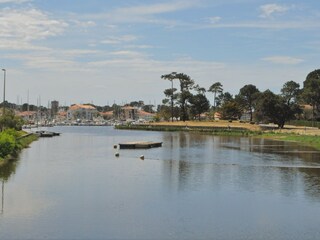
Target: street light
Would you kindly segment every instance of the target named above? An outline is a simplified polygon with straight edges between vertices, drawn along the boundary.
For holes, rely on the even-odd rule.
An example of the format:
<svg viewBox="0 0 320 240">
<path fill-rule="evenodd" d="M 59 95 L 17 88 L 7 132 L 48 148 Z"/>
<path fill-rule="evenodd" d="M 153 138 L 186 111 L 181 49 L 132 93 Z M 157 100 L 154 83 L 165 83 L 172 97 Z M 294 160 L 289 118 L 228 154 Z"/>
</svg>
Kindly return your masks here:
<svg viewBox="0 0 320 240">
<path fill-rule="evenodd" d="M 6 79 L 6 69 L 2 69 L 3 72 L 4 70 L 4 82 L 3 97 L 3 117 L 5 114 L 5 93 Z"/>
</svg>

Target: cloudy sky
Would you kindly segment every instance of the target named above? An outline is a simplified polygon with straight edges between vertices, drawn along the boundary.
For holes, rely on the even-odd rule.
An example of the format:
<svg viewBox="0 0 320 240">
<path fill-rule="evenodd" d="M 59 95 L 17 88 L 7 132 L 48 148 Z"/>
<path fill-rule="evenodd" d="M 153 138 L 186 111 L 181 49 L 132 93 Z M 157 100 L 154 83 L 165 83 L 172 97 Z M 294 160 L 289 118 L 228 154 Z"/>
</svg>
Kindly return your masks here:
<svg viewBox="0 0 320 240">
<path fill-rule="evenodd" d="M 307 74 L 315 69 L 320 68 L 320 2 L 316 0 L 281 0 L 275 1 L 253 0 L 175 0 L 169 1 L 131 0 L 0 0 L 0 68 L 7 69 L 7 79 L 6 98 L 11 102 L 26 102 L 28 93 L 30 103 L 37 104 L 37 99 L 41 99 L 41 104 L 46 106 L 49 100 L 59 100 L 61 104 L 84 103 L 91 102 L 98 105 L 129 102 L 135 100 L 142 100 L 146 103 L 159 104 L 164 97 L 163 90 L 170 87 L 170 83 L 161 79 L 161 75 L 173 72 L 182 72 L 190 76 L 201 86 L 207 88 L 216 81 L 221 82 L 225 91 L 235 94 L 246 84 L 254 84 L 262 91 L 269 89 L 277 93 L 285 82 L 292 80 L 302 84 Z M 2 88 L 3 75 L 0 82 L 0 93 Z"/>
</svg>

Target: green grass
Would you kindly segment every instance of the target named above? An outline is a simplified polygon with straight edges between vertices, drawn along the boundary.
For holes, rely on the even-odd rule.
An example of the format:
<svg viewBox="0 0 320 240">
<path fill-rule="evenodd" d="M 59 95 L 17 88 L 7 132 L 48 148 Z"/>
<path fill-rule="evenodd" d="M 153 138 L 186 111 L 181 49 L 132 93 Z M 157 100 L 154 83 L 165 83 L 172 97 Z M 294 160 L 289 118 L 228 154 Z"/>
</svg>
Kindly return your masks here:
<svg viewBox="0 0 320 240">
<path fill-rule="evenodd" d="M 252 136 L 261 135 L 261 132 L 254 131 L 250 131 L 246 129 L 239 128 L 235 128 L 229 129 L 225 127 L 199 127 L 201 126 L 196 127 L 174 126 L 168 126 L 148 125 L 119 125 L 115 127 L 116 129 L 127 130 L 134 130 L 155 131 L 162 131 L 173 132 L 177 131 L 192 132 L 197 132 L 201 133 L 214 135 L 229 136 Z"/>
<path fill-rule="evenodd" d="M 302 143 L 304 145 L 312 146 L 313 147 L 320 150 L 320 136 L 304 135 L 295 134 L 291 133 L 264 133 L 260 136 L 267 138 L 285 141 L 290 141 Z"/>
</svg>

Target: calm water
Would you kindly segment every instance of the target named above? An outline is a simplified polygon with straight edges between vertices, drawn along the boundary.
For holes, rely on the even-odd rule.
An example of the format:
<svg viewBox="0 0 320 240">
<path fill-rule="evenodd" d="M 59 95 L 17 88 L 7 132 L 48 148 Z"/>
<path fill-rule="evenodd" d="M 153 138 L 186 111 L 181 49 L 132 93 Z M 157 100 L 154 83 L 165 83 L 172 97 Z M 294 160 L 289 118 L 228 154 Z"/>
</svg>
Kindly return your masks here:
<svg viewBox="0 0 320 240">
<path fill-rule="evenodd" d="M 320 239 L 320 153 L 292 143 L 246 138 L 217 137 L 185 133 L 148 132 L 115 130 L 110 127 L 64 127 L 51 129 L 63 133 L 60 137 L 40 139 L 23 151 L 17 161 L 8 165 L 0 170 L 1 190 L 0 239 L 269 239 Z M 145 150 L 120 150 L 120 157 L 116 159 L 113 145 L 121 142 L 138 140 L 163 141 L 163 147 Z M 145 157 L 144 162 L 138 158 L 142 153 Z"/>
</svg>

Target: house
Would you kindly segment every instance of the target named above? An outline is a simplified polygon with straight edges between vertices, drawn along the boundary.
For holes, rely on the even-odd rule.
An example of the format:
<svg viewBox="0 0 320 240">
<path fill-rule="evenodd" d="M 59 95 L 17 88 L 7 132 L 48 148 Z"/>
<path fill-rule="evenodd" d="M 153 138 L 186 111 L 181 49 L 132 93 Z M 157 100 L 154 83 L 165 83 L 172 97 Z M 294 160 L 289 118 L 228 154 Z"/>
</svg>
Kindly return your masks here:
<svg viewBox="0 0 320 240">
<path fill-rule="evenodd" d="M 94 106 L 85 104 L 75 104 L 70 106 L 67 112 L 67 119 L 70 120 L 78 120 L 76 121 L 82 120 L 89 121 L 93 120 L 94 117 L 97 116 L 98 112 L 96 108 Z"/>
<path fill-rule="evenodd" d="M 246 111 L 244 111 L 241 116 L 240 119 L 240 121 L 249 122 L 250 122 L 251 116 L 250 112 Z"/>
<path fill-rule="evenodd" d="M 222 117 L 221 113 L 217 112 L 215 112 L 214 115 L 214 120 L 220 120 Z"/>
<path fill-rule="evenodd" d="M 32 123 L 36 122 L 37 116 L 37 112 L 35 111 L 25 111 L 23 112 L 18 112 L 16 115 L 20 117 L 25 121 L 28 123 Z"/>
<path fill-rule="evenodd" d="M 109 120 L 114 118 L 114 114 L 113 111 L 106 111 L 108 112 L 103 112 L 99 114 L 106 120 Z"/>
<path fill-rule="evenodd" d="M 62 109 L 60 110 L 59 110 L 55 117 L 55 121 L 59 123 L 63 122 L 67 120 L 67 111 L 65 111 Z"/>
<path fill-rule="evenodd" d="M 150 121 L 154 120 L 154 118 L 156 115 L 157 114 L 147 112 L 142 110 L 139 110 L 138 113 L 139 120 Z"/>
<path fill-rule="evenodd" d="M 302 114 L 299 116 L 303 118 L 301 119 L 310 120 L 314 118 L 313 110 L 313 107 L 310 105 L 300 105 L 300 107 L 302 110 Z"/>
<path fill-rule="evenodd" d="M 137 120 L 139 118 L 138 113 L 138 108 L 129 106 L 125 106 L 121 108 L 120 113 L 120 117 L 119 115 L 120 120 L 124 121 L 129 120 Z"/>
</svg>

